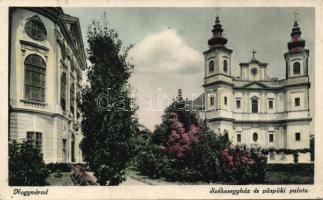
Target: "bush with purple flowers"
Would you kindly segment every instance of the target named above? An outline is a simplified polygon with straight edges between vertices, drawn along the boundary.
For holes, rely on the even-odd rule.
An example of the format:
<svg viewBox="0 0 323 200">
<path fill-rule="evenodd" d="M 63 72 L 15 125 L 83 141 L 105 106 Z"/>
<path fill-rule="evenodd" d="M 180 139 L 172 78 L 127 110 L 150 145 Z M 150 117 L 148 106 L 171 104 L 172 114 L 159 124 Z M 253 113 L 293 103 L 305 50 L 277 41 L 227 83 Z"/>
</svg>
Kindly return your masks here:
<svg viewBox="0 0 323 200">
<path fill-rule="evenodd" d="M 263 181 L 265 173 L 266 158 L 254 150 L 250 150 L 243 148 L 232 148 L 227 134 L 220 135 L 215 133 L 209 129 L 205 121 L 200 120 L 197 113 L 185 108 L 186 102 L 184 101 L 176 101 L 165 110 L 162 123 L 158 125 L 148 141 L 146 146 L 141 149 L 136 159 L 139 172 L 151 178 L 161 178 L 170 181 L 195 182 L 216 182 L 238 184 L 258 183 Z"/>
</svg>

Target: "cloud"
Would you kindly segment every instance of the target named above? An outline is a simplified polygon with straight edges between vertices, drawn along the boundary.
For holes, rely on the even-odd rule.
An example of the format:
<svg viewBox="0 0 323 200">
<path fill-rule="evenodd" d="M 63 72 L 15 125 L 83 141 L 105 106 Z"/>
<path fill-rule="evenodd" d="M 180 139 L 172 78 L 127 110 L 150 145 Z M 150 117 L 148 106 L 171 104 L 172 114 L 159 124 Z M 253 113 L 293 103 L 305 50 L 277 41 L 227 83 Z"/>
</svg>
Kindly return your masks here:
<svg viewBox="0 0 323 200">
<path fill-rule="evenodd" d="M 193 74 L 200 71 L 203 63 L 203 58 L 202 54 L 194 49 L 184 40 L 178 35 L 174 29 L 167 29 L 167 30 L 148 36 L 141 41 L 132 48 L 129 53 L 129 57 L 131 58 L 133 64 L 139 68 L 140 68 L 139 72 L 151 71 L 158 72 L 162 71 L 164 72 L 186 74 Z"/>
<path fill-rule="evenodd" d="M 196 98 L 203 91 L 202 86 L 204 70 L 203 54 L 194 49 L 175 32 L 177 31 L 170 29 L 148 36 L 134 46 L 129 53 L 129 61 L 136 66 L 129 82 L 132 86 L 136 101 L 136 103 L 139 107 L 137 114 L 140 122 L 148 128 L 152 130 L 156 124 L 160 123 L 164 108 L 168 106 L 176 96 L 179 88 L 183 89 L 183 95 L 190 99 Z"/>
</svg>

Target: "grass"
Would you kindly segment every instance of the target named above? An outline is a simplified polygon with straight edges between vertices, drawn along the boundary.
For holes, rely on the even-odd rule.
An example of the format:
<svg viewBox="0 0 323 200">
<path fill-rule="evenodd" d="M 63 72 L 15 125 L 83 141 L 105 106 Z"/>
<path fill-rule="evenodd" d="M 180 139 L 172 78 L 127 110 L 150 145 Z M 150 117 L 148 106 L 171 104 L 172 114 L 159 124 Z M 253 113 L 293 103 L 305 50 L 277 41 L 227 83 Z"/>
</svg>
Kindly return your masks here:
<svg viewBox="0 0 323 200">
<path fill-rule="evenodd" d="M 267 168 L 265 179 L 263 183 L 264 184 L 314 184 L 314 170 L 309 170 L 293 169 L 286 167 L 286 168 L 282 167 L 278 168 Z M 196 185 L 194 184 L 201 185 L 208 184 L 210 183 L 197 182 L 193 183 L 171 182 L 166 181 L 162 179 L 151 179 L 145 176 L 140 175 L 133 169 L 128 169 L 126 172 L 126 176 L 145 183 L 151 185 L 180 185 L 187 184 L 192 185 L 190 184 Z M 62 172 L 62 177 L 55 177 L 53 172 L 46 180 L 50 185 L 55 186 L 74 186 L 71 177 L 71 172 Z"/>
<path fill-rule="evenodd" d="M 276 171 L 272 170 L 268 170 L 267 172 L 266 170 L 266 174 L 264 182 L 266 184 L 313 184 L 314 182 L 314 173 L 309 171 L 302 171 L 286 170 L 282 170 Z"/>
<path fill-rule="evenodd" d="M 286 167 L 275 168 L 269 167 L 266 171 L 264 182 L 259 184 L 273 184 L 271 185 L 280 184 L 313 184 L 314 182 L 314 171 L 313 169 L 305 168 L 308 166 L 297 168 L 292 167 L 284 166 Z M 130 170 L 128 172 L 127 170 L 127 175 L 132 177 L 132 178 L 142 182 L 144 182 L 151 185 L 181 185 L 185 184 L 192 185 L 201 185 L 208 184 L 210 183 L 197 182 L 193 183 L 173 182 L 169 182 L 162 179 L 152 179 L 148 177 L 140 175 L 134 171 Z M 220 183 L 218 184 L 222 184 L 224 183 Z M 213 183 L 216 184 L 218 183 Z"/>
<path fill-rule="evenodd" d="M 63 176 L 61 177 L 55 177 L 53 172 L 49 176 L 46 180 L 49 185 L 54 186 L 74 186 L 74 184 L 71 178 L 71 172 L 62 172 Z"/>
</svg>

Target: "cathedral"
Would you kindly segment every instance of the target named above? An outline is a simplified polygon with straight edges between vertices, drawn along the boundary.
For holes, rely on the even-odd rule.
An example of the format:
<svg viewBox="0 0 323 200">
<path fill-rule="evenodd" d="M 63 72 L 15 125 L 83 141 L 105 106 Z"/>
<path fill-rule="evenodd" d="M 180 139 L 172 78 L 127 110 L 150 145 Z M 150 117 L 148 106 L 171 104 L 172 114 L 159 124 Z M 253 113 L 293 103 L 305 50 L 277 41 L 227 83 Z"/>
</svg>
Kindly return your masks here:
<svg viewBox="0 0 323 200">
<path fill-rule="evenodd" d="M 204 92 L 200 99 L 202 99 L 204 103 L 202 115 L 208 121 L 209 127 L 217 133 L 228 133 L 234 145 L 241 145 L 249 147 L 259 147 L 267 149 L 271 148 L 280 149 L 304 149 L 309 148 L 310 132 L 310 123 L 312 119 L 310 115 L 309 104 L 309 94 L 310 82 L 308 74 L 308 64 L 309 50 L 305 48 L 305 41 L 301 37 L 301 30 L 297 21 L 295 19 L 291 34 L 291 39 L 288 43 L 288 50 L 284 55 L 286 63 L 286 74 L 285 79 L 272 78 L 268 76 L 267 71 L 268 63 L 264 63 L 258 60 L 254 57 L 248 62 L 243 62 L 239 64 L 240 75 L 237 77 L 232 77 L 232 70 L 238 70 L 231 63 L 231 57 L 233 50 L 226 46 L 228 40 L 223 35 L 223 29 L 218 15 L 212 30 L 212 36 L 208 41 L 209 49 L 204 52 L 205 65 Z M 293 158 L 289 155 L 280 154 L 278 155 L 271 155 L 267 163 L 289 163 L 293 162 Z M 299 155 L 299 162 L 310 162 L 310 153 L 304 153 Z"/>
<path fill-rule="evenodd" d="M 55 162 L 82 162 L 82 153 L 79 145 L 82 138 L 80 127 L 81 117 L 77 107 L 76 98 L 80 92 L 82 77 L 82 73 L 86 67 L 86 60 L 79 21 L 78 18 L 65 14 L 62 9 L 53 7 L 49 8 L 33 7 L 24 8 L 17 7 L 10 8 L 9 25 L 10 36 L 9 43 L 9 76 L 10 80 L 9 93 L 9 113 L 10 115 L 9 140 L 25 140 L 35 145 L 41 152 L 46 163 Z"/>
</svg>

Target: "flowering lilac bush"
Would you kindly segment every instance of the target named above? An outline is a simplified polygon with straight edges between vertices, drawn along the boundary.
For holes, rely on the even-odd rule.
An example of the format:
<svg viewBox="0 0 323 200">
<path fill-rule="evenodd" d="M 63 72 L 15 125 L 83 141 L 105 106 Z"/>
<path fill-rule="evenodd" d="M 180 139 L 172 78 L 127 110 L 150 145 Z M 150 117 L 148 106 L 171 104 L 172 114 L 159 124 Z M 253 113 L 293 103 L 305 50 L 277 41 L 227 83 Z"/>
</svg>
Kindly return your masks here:
<svg viewBox="0 0 323 200">
<path fill-rule="evenodd" d="M 266 161 L 267 157 L 252 149 L 250 150 L 244 148 L 238 147 L 234 147 L 236 148 L 226 149 L 222 150 L 219 155 L 220 165 L 222 172 L 222 180 L 226 182 L 236 183 L 241 184 L 254 183 L 258 183 L 263 181 L 265 173 Z"/>
<path fill-rule="evenodd" d="M 195 144 L 199 142 L 199 137 L 198 135 L 199 129 L 196 125 L 192 124 L 189 129 L 186 133 L 183 123 L 179 122 L 178 115 L 174 112 L 173 112 L 169 115 L 171 116 L 170 120 L 171 124 L 171 131 L 165 142 L 162 147 L 162 151 L 165 153 L 173 155 L 178 158 L 182 158 L 188 154 L 191 150 L 193 144 Z"/>
<path fill-rule="evenodd" d="M 197 114 L 193 111 L 185 109 L 178 110 L 175 105 L 184 108 L 179 102 L 175 102 L 165 110 L 162 123 L 158 125 L 148 140 L 147 144 L 140 152 L 137 157 L 137 166 L 140 173 L 153 178 L 162 178 L 171 181 L 198 182 L 200 181 L 207 182 L 217 182 L 245 184 L 262 182 L 264 177 L 266 161 L 264 157 L 256 151 L 239 148 L 232 148 L 229 139 L 228 134 L 216 134 L 208 128 L 207 124 L 199 119 Z"/>
</svg>

